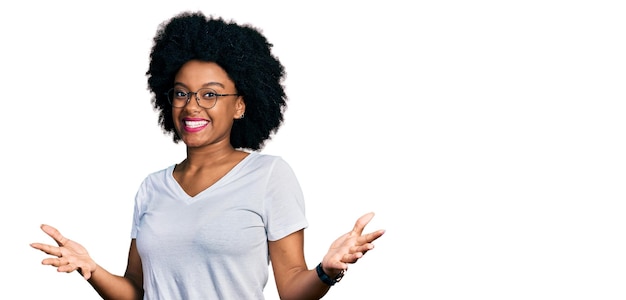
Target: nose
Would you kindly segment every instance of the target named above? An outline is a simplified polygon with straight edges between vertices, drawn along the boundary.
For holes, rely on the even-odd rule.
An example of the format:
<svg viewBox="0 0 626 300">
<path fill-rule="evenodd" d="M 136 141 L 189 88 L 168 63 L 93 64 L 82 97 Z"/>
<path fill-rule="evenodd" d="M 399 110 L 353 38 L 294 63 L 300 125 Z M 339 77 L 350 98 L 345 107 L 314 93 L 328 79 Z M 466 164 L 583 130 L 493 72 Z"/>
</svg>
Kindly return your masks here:
<svg viewBox="0 0 626 300">
<path fill-rule="evenodd" d="M 199 103 L 199 99 L 197 95 L 197 92 L 189 92 L 188 95 L 187 103 L 185 106 L 185 108 L 190 108 L 188 107 L 192 106 L 197 109 L 198 108 L 200 108 Z"/>
<path fill-rule="evenodd" d="M 201 111 L 201 107 L 199 105 L 197 97 L 196 98 L 197 93 L 191 92 L 189 92 L 187 96 L 187 100 L 186 104 L 182 107 L 181 108 L 182 110 L 187 111 L 187 114 L 195 114 Z"/>
</svg>

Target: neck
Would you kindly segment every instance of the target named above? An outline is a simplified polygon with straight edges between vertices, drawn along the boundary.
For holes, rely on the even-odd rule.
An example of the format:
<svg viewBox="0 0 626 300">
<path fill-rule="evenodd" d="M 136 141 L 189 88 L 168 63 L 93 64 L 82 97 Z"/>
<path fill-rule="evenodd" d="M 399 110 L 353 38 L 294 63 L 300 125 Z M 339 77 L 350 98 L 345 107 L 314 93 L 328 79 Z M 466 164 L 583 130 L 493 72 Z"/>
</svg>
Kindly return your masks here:
<svg viewBox="0 0 626 300">
<path fill-rule="evenodd" d="M 224 160 L 230 157 L 239 151 L 236 150 L 230 145 L 226 146 L 218 147 L 213 147 L 193 148 L 187 147 L 187 158 L 180 164 L 184 164 L 187 167 L 201 168 L 207 166 L 211 166 Z"/>
</svg>

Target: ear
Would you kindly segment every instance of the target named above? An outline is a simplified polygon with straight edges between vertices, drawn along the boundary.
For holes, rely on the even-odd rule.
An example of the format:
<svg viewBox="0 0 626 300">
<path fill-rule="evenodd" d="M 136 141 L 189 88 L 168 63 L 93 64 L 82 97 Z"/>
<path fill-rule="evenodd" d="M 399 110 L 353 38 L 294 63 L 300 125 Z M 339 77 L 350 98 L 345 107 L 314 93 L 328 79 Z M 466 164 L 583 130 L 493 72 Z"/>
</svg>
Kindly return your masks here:
<svg viewBox="0 0 626 300">
<path fill-rule="evenodd" d="M 246 105 L 244 100 L 242 96 L 238 96 L 235 103 L 235 112 L 234 119 L 241 119 L 244 117 Z"/>
</svg>

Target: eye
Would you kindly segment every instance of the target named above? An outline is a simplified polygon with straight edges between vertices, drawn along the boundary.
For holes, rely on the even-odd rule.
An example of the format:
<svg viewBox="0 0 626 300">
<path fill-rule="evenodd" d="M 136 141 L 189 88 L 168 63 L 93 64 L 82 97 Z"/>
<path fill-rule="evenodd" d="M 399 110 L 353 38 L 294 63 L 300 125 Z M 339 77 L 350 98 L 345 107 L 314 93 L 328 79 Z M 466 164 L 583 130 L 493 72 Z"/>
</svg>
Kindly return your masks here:
<svg viewBox="0 0 626 300">
<path fill-rule="evenodd" d="M 187 91 L 181 90 L 174 90 L 172 93 L 175 98 L 180 99 L 186 99 L 189 93 Z"/>
<path fill-rule="evenodd" d="M 217 95 L 215 91 L 209 90 L 203 90 L 201 96 L 202 99 L 210 100 L 215 98 Z"/>
</svg>

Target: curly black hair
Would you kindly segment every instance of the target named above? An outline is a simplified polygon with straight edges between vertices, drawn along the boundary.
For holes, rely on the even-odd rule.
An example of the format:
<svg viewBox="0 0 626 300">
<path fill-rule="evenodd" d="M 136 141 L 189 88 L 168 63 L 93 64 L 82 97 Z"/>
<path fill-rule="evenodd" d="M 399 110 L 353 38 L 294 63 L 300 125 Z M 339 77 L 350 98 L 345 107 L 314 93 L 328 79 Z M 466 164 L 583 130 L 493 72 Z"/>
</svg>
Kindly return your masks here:
<svg viewBox="0 0 626 300">
<path fill-rule="evenodd" d="M 146 73 L 148 80 L 148 87 L 152 94 L 151 102 L 155 110 L 159 112 L 159 123 L 165 134 L 172 134 L 173 142 L 178 143 L 181 139 L 174 127 L 174 121 L 172 117 L 172 108 L 167 99 L 166 93 L 173 85 L 175 76 L 184 63 L 195 59 L 215 63 L 222 67 L 233 81 L 238 92 L 243 98 L 246 105 L 245 117 L 234 121 L 229 141 L 234 148 L 261 149 L 264 144 L 283 122 L 283 117 L 287 98 L 283 84 L 285 73 L 284 67 L 271 51 L 272 46 L 260 30 L 250 25 L 240 25 L 232 21 L 226 21 L 220 17 L 208 17 L 200 12 L 183 12 L 160 24 L 151 49 L 149 69 Z"/>
</svg>

